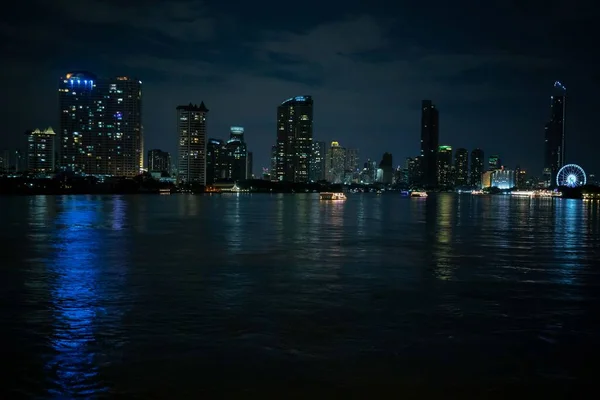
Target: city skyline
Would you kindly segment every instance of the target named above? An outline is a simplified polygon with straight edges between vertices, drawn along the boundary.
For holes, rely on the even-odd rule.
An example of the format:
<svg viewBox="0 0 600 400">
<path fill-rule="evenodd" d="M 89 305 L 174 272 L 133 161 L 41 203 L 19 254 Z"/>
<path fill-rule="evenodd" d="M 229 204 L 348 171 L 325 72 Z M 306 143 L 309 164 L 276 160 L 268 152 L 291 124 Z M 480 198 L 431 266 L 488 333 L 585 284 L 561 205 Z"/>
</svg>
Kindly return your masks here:
<svg viewBox="0 0 600 400">
<path fill-rule="evenodd" d="M 425 5 L 370 5 L 370 10 L 350 1 L 343 16 L 331 6 L 325 6 L 320 17 L 312 16 L 310 4 L 299 15 L 293 31 L 286 25 L 279 25 L 271 12 L 261 16 L 245 3 L 225 7 L 217 5 L 197 7 L 192 2 L 153 2 L 148 12 L 140 12 L 149 6 L 135 3 L 121 10 L 116 3 L 86 0 L 81 14 L 62 1 L 35 5 L 16 4 L 1 23 L 0 35 L 9 43 L 2 82 L 11 101 L 0 112 L 6 124 L 1 147 L 18 148 L 23 132 L 38 126 L 59 126 L 56 117 L 55 79 L 66 71 L 81 69 L 108 76 L 117 75 L 138 76 L 144 83 L 144 148 L 158 148 L 176 154 L 171 109 L 181 103 L 204 100 L 212 107 L 208 130 L 211 136 L 223 137 L 234 122 L 246 127 L 247 142 L 254 152 L 255 174 L 268 165 L 276 122 L 271 108 L 286 97 L 310 93 L 317 103 L 313 137 L 326 142 L 337 140 L 352 148 L 360 148 L 362 160 L 390 151 L 398 161 L 418 154 L 419 106 L 421 99 L 432 99 L 440 110 L 440 142 L 469 149 L 481 148 L 489 154 L 501 154 L 507 165 L 519 165 L 537 175 L 543 168 L 544 125 L 549 121 L 548 101 L 553 81 L 560 80 L 569 89 L 568 150 L 565 162 L 577 162 L 592 172 L 600 169 L 593 150 L 600 145 L 591 116 L 599 106 L 591 53 L 569 43 L 585 43 L 591 38 L 582 33 L 591 15 L 553 1 L 544 17 L 531 14 L 536 6 L 528 6 L 516 13 L 494 7 L 483 8 L 479 5 L 449 11 L 430 2 Z M 207 50 L 192 55 L 178 50 L 188 48 L 191 43 Z M 570 34 L 558 41 L 552 31 L 559 25 Z M 418 28 L 425 21 L 434 28 L 429 34 Z M 126 16 L 143 14 L 135 24 Z M 446 39 L 443 46 L 438 42 L 441 33 Z M 30 107 L 33 99 L 42 106 Z M 58 17 L 64 24 L 52 24 Z M 121 40 L 131 36 L 140 40 Z"/>
</svg>

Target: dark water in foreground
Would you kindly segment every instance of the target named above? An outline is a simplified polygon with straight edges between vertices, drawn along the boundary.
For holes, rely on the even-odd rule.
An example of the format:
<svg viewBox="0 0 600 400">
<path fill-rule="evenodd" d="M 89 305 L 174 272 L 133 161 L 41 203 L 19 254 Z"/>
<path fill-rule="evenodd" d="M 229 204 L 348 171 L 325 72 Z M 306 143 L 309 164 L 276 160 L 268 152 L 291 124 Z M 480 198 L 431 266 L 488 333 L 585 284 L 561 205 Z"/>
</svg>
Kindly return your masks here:
<svg viewBox="0 0 600 400">
<path fill-rule="evenodd" d="M 126 196 L 0 197 L 0 233 L 3 245 L 0 266 L 0 311 L 3 375 L 0 395 L 64 398 L 121 395 L 143 398 L 197 398 L 202 394 L 279 393 L 281 397 L 393 391 L 397 398 L 409 395 L 486 393 L 526 387 L 555 394 L 597 380 L 600 324 L 600 205 L 576 200 L 462 196 L 443 194 L 423 199 L 401 198 L 398 194 L 354 195 L 343 203 L 322 203 L 314 195 Z"/>
</svg>

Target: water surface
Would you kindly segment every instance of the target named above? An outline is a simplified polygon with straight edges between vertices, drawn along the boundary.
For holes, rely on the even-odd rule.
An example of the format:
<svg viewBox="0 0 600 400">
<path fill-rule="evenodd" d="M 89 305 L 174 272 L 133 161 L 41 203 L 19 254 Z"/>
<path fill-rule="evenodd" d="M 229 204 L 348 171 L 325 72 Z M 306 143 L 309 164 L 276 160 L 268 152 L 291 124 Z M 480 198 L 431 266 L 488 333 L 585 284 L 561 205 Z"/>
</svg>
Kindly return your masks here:
<svg viewBox="0 0 600 400">
<path fill-rule="evenodd" d="M 41 398 L 90 398 L 116 395 L 143 398 L 178 398 L 212 394 L 332 395 L 393 391 L 399 395 L 496 393 L 518 387 L 550 392 L 580 387 L 596 378 L 600 320 L 599 203 L 560 199 L 532 199 L 443 194 L 415 200 L 388 193 L 383 195 L 351 194 L 344 203 L 320 202 L 317 195 L 125 196 L 0 197 L 0 233 L 3 246 L 0 267 L 0 332 L 7 395 Z"/>
</svg>

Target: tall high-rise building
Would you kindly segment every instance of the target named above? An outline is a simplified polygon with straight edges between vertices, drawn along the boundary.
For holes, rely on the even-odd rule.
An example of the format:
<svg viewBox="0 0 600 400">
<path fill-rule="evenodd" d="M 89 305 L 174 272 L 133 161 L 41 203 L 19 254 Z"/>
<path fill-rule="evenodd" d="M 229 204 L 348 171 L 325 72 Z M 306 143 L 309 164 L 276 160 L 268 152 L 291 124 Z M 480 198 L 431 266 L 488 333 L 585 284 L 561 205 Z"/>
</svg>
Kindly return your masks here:
<svg viewBox="0 0 600 400">
<path fill-rule="evenodd" d="M 59 80 L 60 127 L 59 164 L 64 169 L 89 174 L 100 175 L 135 176 L 139 174 L 143 164 L 142 111 L 142 100 L 141 81 L 124 76 L 112 78 L 100 78 L 89 72 L 80 71 L 69 73 Z"/>
<path fill-rule="evenodd" d="M 359 169 L 358 170 L 359 153 L 358 149 L 347 148 L 345 151 L 344 170 L 344 175 L 343 182 L 346 184 L 350 184 L 354 182 L 358 181 Z"/>
<path fill-rule="evenodd" d="M 212 184 L 217 181 L 225 178 L 226 170 L 226 161 L 225 157 L 226 151 L 224 147 L 224 141 L 219 139 L 210 138 L 207 142 L 207 148 L 206 155 L 207 153 L 206 170 L 206 179 L 207 185 Z"/>
<path fill-rule="evenodd" d="M 171 156 L 169 152 L 163 151 L 159 149 L 153 149 L 148 151 L 147 157 L 148 169 L 149 172 L 153 172 L 170 173 L 171 169 Z"/>
<path fill-rule="evenodd" d="M 206 186 L 206 162 L 207 128 L 206 118 L 208 111 L 203 101 L 199 106 L 191 104 L 187 105 L 182 105 L 177 107 L 177 129 L 179 141 L 178 146 L 178 181 L 186 183 L 198 183 Z"/>
<path fill-rule="evenodd" d="M 297 182 L 307 182 L 309 178 L 310 157 L 312 149 L 313 125 L 313 101 L 311 96 L 297 96 L 284 101 L 277 109 L 277 165 L 275 173 L 278 181 Z"/>
<path fill-rule="evenodd" d="M 452 168 L 452 147 L 447 145 L 443 145 L 438 147 L 437 158 L 438 156 L 438 166 L 437 164 L 438 176 L 437 180 L 439 186 L 447 187 L 453 185 Z"/>
<path fill-rule="evenodd" d="M 230 138 L 226 141 L 225 146 L 227 167 L 226 178 L 236 181 L 247 179 L 247 146 L 244 140 L 244 127 L 232 126 L 230 129 Z"/>
<path fill-rule="evenodd" d="M 385 152 L 382 157 L 382 159 L 379 164 L 379 168 L 377 173 L 377 177 L 376 181 L 381 183 L 388 184 L 393 183 L 393 178 L 394 174 L 393 167 L 393 158 L 391 153 Z"/>
<path fill-rule="evenodd" d="M 437 180 L 438 176 L 437 169 L 437 155 L 439 139 L 439 113 L 435 106 L 431 100 L 422 100 L 421 132 L 421 155 L 422 159 L 421 163 L 423 182 L 424 186 L 433 187 L 437 186 Z"/>
<path fill-rule="evenodd" d="M 520 168 L 522 167 L 518 166 L 517 166 L 515 170 L 515 186 L 519 189 L 525 189 L 527 186 L 527 178 L 526 171 Z"/>
<path fill-rule="evenodd" d="M 471 152 L 470 183 L 473 186 L 480 188 L 482 185 L 482 175 L 484 172 L 484 153 L 482 149 L 476 148 Z"/>
<path fill-rule="evenodd" d="M 455 153 L 455 186 L 465 186 L 469 184 L 469 173 L 468 154 L 468 150 L 464 148 L 458 148 Z"/>
<path fill-rule="evenodd" d="M 27 138 L 27 168 L 29 172 L 50 174 L 54 172 L 55 168 L 55 139 L 56 135 L 53 129 L 50 127 L 42 131 L 38 129 L 26 132 Z"/>
<path fill-rule="evenodd" d="M 326 178 L 326 143 L 323 141 L 313 141 L 312 146 L 312 152 L 311 156 L 310 165 L 309 180 L 315 182 L 327 179 Z"/>
<path fill-rule="evenodd" d="M 253 170 L 253 153 L 251 152 L 247 152 L 246 172 L 246 179 L 254 179 Z"/>
<path fill-rule="evenodd" d="M 406 168 L 408 171 L 408 185 L 420 185 L 422 181 L 421 173 L 422 171 L 420 164 L 422 157 L 410 157 L 406 159 Z"/>
<path fill-rule="evenodd" d="M 345 148 L 340 145 L 338 141 L 333 141 L 330 146 L 327 152 L 326 159 L 326 179 L 328 182 L 338 184 L 343 182 L 345 167 L 345 160 L 346 152 Z"/>
<path fill-rule="evenodd" d="M 563 84 L 557 81 L 554 85 L 553 94 L 551 97 L 551 104 L 550 121 L 546 124 L 545 129 L 544 177 L 548 186 L 556 186 L 556 177 L 559 171 L 565 163 L 565 123 L 566 89 Z"/>
<path fill-rule="evenodd" d="M 492 171 L 496 170 L 501 169 L 502 165 L 499 155 L 490 155 L 488 161 L 488 170 Z"/>
</svg>

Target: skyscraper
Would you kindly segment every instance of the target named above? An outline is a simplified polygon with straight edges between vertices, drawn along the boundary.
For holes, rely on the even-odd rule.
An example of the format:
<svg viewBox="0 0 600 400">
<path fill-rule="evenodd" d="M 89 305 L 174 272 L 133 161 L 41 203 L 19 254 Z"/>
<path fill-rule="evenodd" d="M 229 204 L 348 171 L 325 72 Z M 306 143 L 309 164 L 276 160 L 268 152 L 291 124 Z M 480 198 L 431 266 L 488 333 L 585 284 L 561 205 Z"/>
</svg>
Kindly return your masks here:
<svg viewBox="0 0 600 400">
<path fill-rule="evenodd" d="M 90 72 L 79 71 L 69 73 L 59 80 L 60 131 L 59 162 L 61 168 L 81 173 L 100 175 L 135 176 L 139 174 L 143 161 L 142 147 L 143 143 L 142 133 L 141 96 L 141 81 L 124 76 L 112 78 L 99 78 Z"/>
<path fill-rule="evenodd" d="M 206 181 L 207 185 L 212 184 L 220 179 L 225 178 L 226 168 L 226 163 L 225 156 L 226 152 L 223 140 L 211 138 L 207 142 L 207 148 L 206 155 L 207 153 L 206 170 Z"/>
<path fill-rule="evenodd" d="M 171 167 L 171 158 L 170 153 L 163 151 L 159 149 L 148 150 L 147 163 L 148 161 L 148 172 L 161 172 L 170 173 Z"/>
<path fill-rule="evenodd" d="M 226 178 L 236 181 L 247 179 L 247 146 L 244 140 L 244 127 L 232 126 L 230 129 L 230 137 L 225 144 L 226 158 L 227 167 Z"/>
<path fill-rule="evenodd" d="M 333 141 L 330 146 L 327 152 L 326 159 L 326 179 L 328 182 L 338 184 L 343 182 L 345 167 L 345 148 L 341 146 L 338 141 Z"/>
<path fill-rule="evenodd" d="M 548 186 L 556 186 L 556 176 L 564 164 L 565 160 L 565 117 L 566 95 L 566 88 L 558 81 L 554 83 L 553 94 L 551 97 L 551 105 L 550 120 L 545 127 L 545 145 L 544 168 L 544 178 Z"/>
<path fill-rule="evenodd" d="M 453 185 L 452 168 L 452 146 L 443 145 L 445 146 L 439 146 L 437 154 L 438 160 L 437 171 L 438 169 L 438 176 L 437 180 L 439 186 L 447 187 Z"/>
<path fill-rule="evenodd" d="M 206 118 L 208 110 L 203 102 L 198 106 L 190 103 L 188 106 L 182 105 L 177 107 L 177 130 L 179 139 L 178 150 L 179 148 L 178 161 L 178 181 L 186 183 L 198 183 L 206 186 L 206 149 L 207 133 Z"/>
<path fill-rule="evenodd" d="M 345 151 L 345 157 L 344 164 L 345 162 L 344 171 L 344 177 L 343 182 L 346 184 L 350 184 L 358 180 L 359 169 L 358 171 L 359 152 L 358 149 L 347 148 Z"/>
<path fill-rule="evenodd" d="M 468 150 L 464 148 L 460 148 L 456 150 L 455 157 L 455 186 L 465 186 L 469 184 L 469 175 L 468 154 Z"/>
<path fill-rule="evenodd" d="M 379 168 L 378 172 L 377 181 L 386 184 L 391 184 L 393 181 L 393 174 L 394 176 L 393 167 L 393 158 L 391 153 L 385 152 L 383 155 L 381 160 L 379 164 Z M 381 170 L 381 176 L 379 176 L 379 170 Z"/>
<path fill-rule="evenodd" d="M 310 155 L 312 150 L 313 124 L 313 101 L 311 96 L 297 96 L 284 101 L 277 109 L 277 164 L 275 173 L 278 181 L 297 182 L 307 182 L 309 178 Z"/>
<path fill-rule="evenodd" d="M 439 139 L 439 113 L 435 106 L 431 100 L 422 100 L 421 132 L 421 154 L 422 160 L 421 164 L 423 181 L 424 185 L 429 187 L 433 187 L 437 186 L 437 155 Z"/>
<path fill-rule="evenodd" d="M 53 129 L 50 127 L 45 130 L 41 131 L 37 129 L 27 132 L 28 150 L 27 166 L 28 171 L 36 173 L 53 173 L 55 169 L 55 137 L 56 135 Z"/>
<path fill-rule="evenodd" d="M 246 179 L 254 179 L 253 170 L 253 153 L 251 152 L 247 152 L 246 172 Z"/>
<path fill-rule="evenodd" d="M 473 186 L 480 188 L 482 184 L 482 175 L 484 171 L 484 153 L 482 149 L 476 148 L 471 153 L 470 183 Z"/>
<path fill-rule="evenodd" d="M 312 151 L 310 163 L 310 168 L 309 179 L 315 182 L 326 179 L 325 172 L 326 174 L 326 143 L 323 141 L 312 141 Z"/>
<path fill-rule="evenodd" d="M 277 163 L 278 155 L 278 146 L 276 145 L 272 145 L 271 148 L 271 153 L 270 174 L 270 180 L 273 181 L 277 181 L 277 174 L 276 174 L 278 162 Z"/>
</svg>

